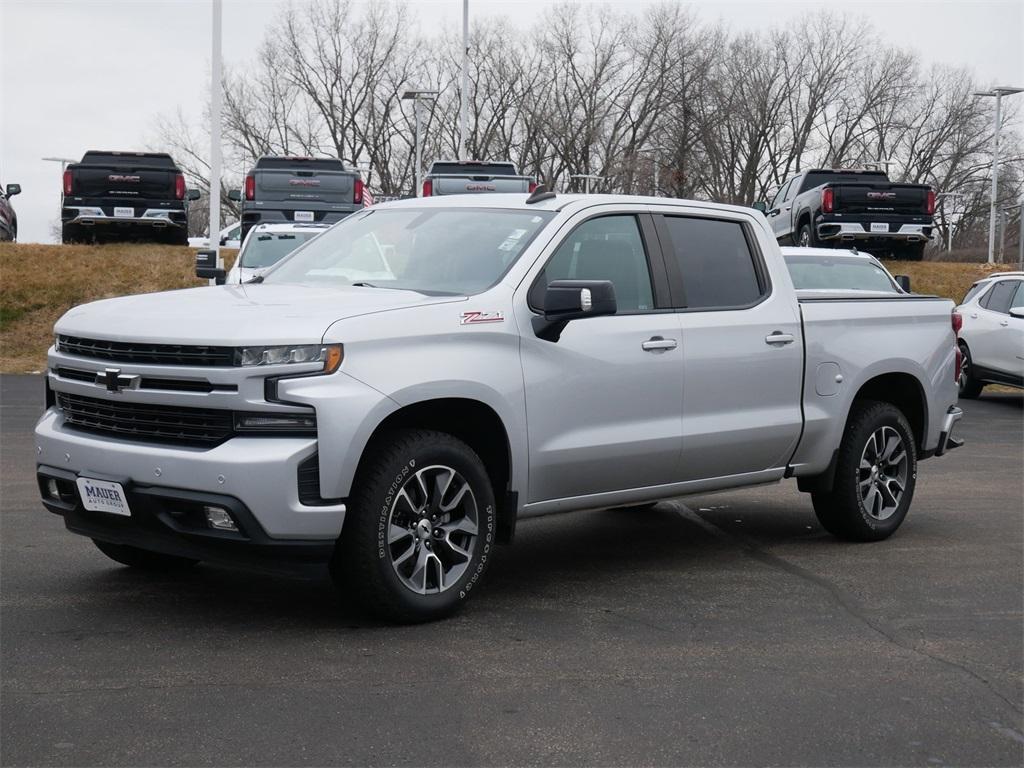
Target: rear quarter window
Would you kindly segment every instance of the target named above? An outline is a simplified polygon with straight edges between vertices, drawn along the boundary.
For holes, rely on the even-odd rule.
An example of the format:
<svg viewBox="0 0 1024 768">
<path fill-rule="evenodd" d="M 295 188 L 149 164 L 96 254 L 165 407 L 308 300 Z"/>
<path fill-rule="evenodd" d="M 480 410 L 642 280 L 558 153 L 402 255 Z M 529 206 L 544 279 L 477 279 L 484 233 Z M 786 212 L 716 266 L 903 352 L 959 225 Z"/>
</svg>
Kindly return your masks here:
<svg viewBox="0 0 1024 768">
<path fill-rule="evenodd" d="M 971 286 L 964 296 L 960 303 L 964 304 L 971 300 L 983 290 L 985 286 L 981 283 L 976 283 Z"/>
</svg>

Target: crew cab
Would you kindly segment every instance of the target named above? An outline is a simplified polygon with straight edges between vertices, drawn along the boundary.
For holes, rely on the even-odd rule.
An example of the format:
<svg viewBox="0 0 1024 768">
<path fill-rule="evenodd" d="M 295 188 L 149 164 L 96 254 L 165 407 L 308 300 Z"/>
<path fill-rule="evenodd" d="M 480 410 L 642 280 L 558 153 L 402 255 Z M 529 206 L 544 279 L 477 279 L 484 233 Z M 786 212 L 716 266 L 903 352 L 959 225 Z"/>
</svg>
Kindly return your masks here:
<svg viewBox="0 0 1024 768">
<path fill-rule="evenodd" d="M 368 201 L 364 199 L 364 183 L 359 173 L 349 169 L 339 158 L 296 156 L 263 156 L 257 160 L 254 167 L 245 177 L 243 191 L 232 191 L 231 198 L 241 200 L 241 239 L 243 243 L 252 226 L 263 223 L 336 223 L 352 213 L 365 207 Z"/>
<path fill-rule="evenodd" d="M 57 321 L 46 380 L 46 409 L 35 429 L 37 473 L 43 504 L 117 562 L 141 568 L 186 568 L 202 560 L 281 567 L 327 562 L 335 582 L 376 613 L 395 621 L 419 621 L 449 614 L 479 590 L 498 543 L 512 541 L 518 521 L 554 512 L 648 504 L 666 498 L 796 479 L 824 528 L 841 538 L 872 542 L 891 536 L 907 516 L 917 479 L 917 462 L 957 447 L 957 356 L 950 300 L 902 293 L 867 299 L 857 292 L 799 299 L 765 217 L 746 207 L 657 198 L 553 194 L 540 187 L 535 193 L 394 201 L 356 213 L 303 245 L 252 282 L 103 300 L 72 309 Z M 387 254 L 389 274 L 365 278 L 366 254 Z"/>
<path fill-rule="evenodd" d="M 70 243 L 88 240 L 98 242 L 116 239 L 148 240 L 183 245 L 188 244 L 187 219 L 187 203 L 200 197 L 199 191 L 186 189 L 185 177 L 171 156 L 164 153 L 98 151 L 87 151 L 79 163 L 68 165 L 63 174 L 63 194 L 61 206 L 61 242 Z"/>
<path fill-rule="evenodd" d="M 935 191 L 927 185 L 891 183 L 884 172 L 871 170 L 847 170 L 811 169 L 785 182 L 769 204 L 760 203 L 755 207 L 764 211 L 779 243 L 809 247 L 864 248 L 873 252 L 890 254 L 893 258 L 920 261 L 932 233 L 935 204 Z"/>
<path fill-rule="evenodd" d="M 433 162 L 422 184 L 422 197 L 464 194 L 497 193 L 532 193 L 537 186 L 535 178 L 519 175 L 514 164 L 508 161 L 497 162 L 493 161 L 469 160 L 460 161 L 447 160 Z"/>
</svg>

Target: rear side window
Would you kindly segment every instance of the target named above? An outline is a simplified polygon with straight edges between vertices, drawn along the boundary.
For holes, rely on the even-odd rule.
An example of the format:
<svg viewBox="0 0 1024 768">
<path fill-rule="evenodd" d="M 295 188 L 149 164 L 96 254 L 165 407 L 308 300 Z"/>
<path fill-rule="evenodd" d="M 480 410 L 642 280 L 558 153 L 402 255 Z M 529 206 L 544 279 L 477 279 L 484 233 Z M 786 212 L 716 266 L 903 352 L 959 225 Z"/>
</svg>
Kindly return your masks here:
<svg viewBox="0 0 1024 768">
<path fill-rule="evenodd" d="M 992 311 L 1005 314 L 1008 314 L 1011 305 L 1011 301 L 1016 291 L 1020 281 L 1012 280 L 1004 280 L 996 283 L 988 294 L 982 301 L 983 306 Z"/>
<path fill-rule="evenodd" d="M 974 283 L 967 292 L 960 303 L 964 304 L 971 300 L 983 290 L 984 286 L 982 283 Z"/>
<path fill-rule="evenodd" d="M 531 290 L 530 303 L 536 310 L 542 308 L 544 291 L 548 283 L 557 280 L 608 280 L 613 283 L 619 313 L 654 310 L 652 284 L 643 241 L 636 217 L 631 215 L 614 215 L 592 219 L 581 224 L 563 241 L 538 277 Z"/>
<path fill-rule="evenodd" d="M 665 216 L 664 220 L 671 240 L 668 256 L 674 256 L 678 263 L 682 278 L 685 295 L 685 306 L 690 309 L 713 308 L 734 308 L 748 306 L 758 301 L 765 291 L 764 281 L 759 276 L 754 257 L 742 226 L 739 222 L 699 218 Z"/>
</svg>

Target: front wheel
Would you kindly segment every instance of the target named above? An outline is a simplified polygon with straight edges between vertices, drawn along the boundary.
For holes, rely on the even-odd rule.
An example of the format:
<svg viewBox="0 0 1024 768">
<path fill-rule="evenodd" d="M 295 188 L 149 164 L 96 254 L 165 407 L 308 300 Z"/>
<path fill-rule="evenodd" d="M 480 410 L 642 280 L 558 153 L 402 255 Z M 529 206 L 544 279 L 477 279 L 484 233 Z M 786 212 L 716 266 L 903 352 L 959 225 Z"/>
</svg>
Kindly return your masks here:
<svg viewBox="0 0 1024 768">
<path fill-rule="evenodd" d="M 443 617 L 457 610 L 478 587 L 493 554 L 496 513 L 492 487 L 483 463 L 469 446 L 449 434 L 427 430 L 400 430 L 381 437 L 364 460 L 330 570 L 337 586 L 357 599 L 367 611 L 387 620 L 399 622 L 426 621 Z"/>
<path fill-rule="evenodd" d="M 916 484 L 916 448 L 912 431 L 903 413 L 890 403 L 866 400 L 855 402 L 840 445 L 832 491 L 811 493 L 814 510 L 823 527 L 837 537 L 853 541 L 879 541 L 892 535 L 900 526 L 907 514 Z"/>
</svg>

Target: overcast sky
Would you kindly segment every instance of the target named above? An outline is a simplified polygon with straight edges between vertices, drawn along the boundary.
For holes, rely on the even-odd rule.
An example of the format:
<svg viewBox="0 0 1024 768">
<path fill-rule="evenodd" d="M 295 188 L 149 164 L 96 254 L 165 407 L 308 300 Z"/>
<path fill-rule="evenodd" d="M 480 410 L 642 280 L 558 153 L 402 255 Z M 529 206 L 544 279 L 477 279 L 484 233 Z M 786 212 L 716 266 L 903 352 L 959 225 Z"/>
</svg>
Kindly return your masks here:
<svg viewBox="0 0 1024 768">
<path fill-rule="evenodd" d="M 51 226 L 59 217 L 60 165 L 42 161 L 41 157 L 79 158 L 86 149 L 141 150 L 153 141 L 155 116 L 181 107 L 188 116 L 199 116 L 209 84 L 210 0 L 0 0 L 0 183 L 21 183 L 24 192 L 14 199 L 22 241 L 51 242 Z M 736 30 L 790 23 L 801 15 L 824 7 L 861 16 L 890 42 L 917 50 L 926 61 L 969 66 L 985 84 L 1024 85 L 1024 4 L 1023 0 L 881 1 L 784 2 L 719 0 L 715 2 L 689 2 L 704 20 L 720 20 Z M 278 0 L 225 0 L 223 54 L 228 65 L 246 62 L 282 5 Z M 554 0 L 470 0 L 471 17 L 504 16 L 526 27 Z M 462 0 L 409 0 L 424 33 L 460 26 Z M 645 4 L 636 0 L 605 2 L 585 1 L 629 10 Z"/>
</svg>

